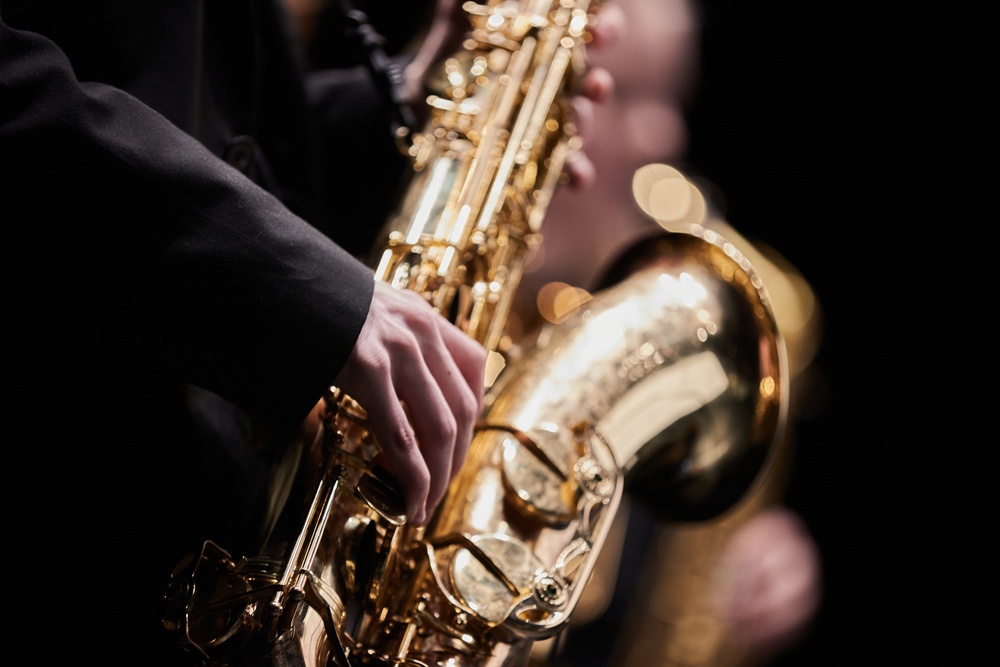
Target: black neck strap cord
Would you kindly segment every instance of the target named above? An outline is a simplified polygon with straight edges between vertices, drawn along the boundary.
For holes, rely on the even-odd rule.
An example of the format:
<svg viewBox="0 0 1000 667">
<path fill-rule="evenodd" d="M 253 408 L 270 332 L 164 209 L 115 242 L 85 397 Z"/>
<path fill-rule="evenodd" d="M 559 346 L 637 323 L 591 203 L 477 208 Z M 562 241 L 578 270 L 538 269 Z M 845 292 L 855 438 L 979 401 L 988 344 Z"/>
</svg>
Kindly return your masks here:
<svg viewBox="0 0 1000 667">
<path fill-rule="evenodd" d="M 391 111 L 391 129 L 397 140 L 408 141 L 416 126 L 416 116 L 412 107 L 402 96 L 402 89 L 404 78 L 402 66 L 387 55 L 383 47 L 385 39 L 373 26 L 368 16 L 362 11 L 352 7 L 349 0 L 339 0 L 340 7 L 347 24 L 346 33 L 359 47 L 362 62 L 371 75 L 379 93 Z"/>
</svg>

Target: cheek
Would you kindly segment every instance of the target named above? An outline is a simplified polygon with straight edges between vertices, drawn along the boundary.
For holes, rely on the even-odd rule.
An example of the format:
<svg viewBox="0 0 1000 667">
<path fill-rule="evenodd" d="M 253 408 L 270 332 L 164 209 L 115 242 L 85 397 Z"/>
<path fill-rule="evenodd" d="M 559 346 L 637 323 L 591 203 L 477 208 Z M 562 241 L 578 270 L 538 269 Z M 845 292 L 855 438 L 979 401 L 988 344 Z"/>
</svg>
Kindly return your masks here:
<svg viewBox="0 0 1000 667">
<path fill-rule="evenodd" d="M 596 166 L 599 178 L 606 178 L 609 169 L 626 169 L 630 184 L 632 171 L 651 162 L 664 162 L 671 163 L 684 159 L 688 144 L 687 129 L 679 105 L 671 105 L 658 100 L 633 99 L 625 101 L 619 100 L 612 103 L 592 105 L 590 123 L 590 134 L 584 137 L 584 151 Z"/>
<path fill-rule="evenodd" d="M 625 114 L 622 136 L 622 140 L 627 144 L 626 150 L 638 162 L 646 163 L 658 161 L 673 162 L 682 159 L 687 148 L 687 135 L 683 117 L 678 108 L 658 102 L 634 102 Z"/>
</svg>

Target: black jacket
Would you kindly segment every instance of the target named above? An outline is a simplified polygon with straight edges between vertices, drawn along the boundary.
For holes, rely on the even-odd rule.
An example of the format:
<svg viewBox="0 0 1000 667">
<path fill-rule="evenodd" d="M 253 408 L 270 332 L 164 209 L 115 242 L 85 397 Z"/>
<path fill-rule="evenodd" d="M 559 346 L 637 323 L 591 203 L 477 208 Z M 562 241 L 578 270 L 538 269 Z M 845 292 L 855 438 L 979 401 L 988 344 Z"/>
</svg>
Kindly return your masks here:
<svg viewBox="0 0 1000 667">
<path fill-rule="evenodd" d="M 319 80 L 307 96 L 305 69 L 278 2 L 269 0 L 3 1 L 0 10 L 0 224 L 5 232 L 8 408 L 8 546 L 18 564 L 11 599 L 16 600 L 17 638 L 32 664 L 174 664 L 159 617 L 163 588 L 173 564 L 205 538 L 239 541 L 267 474 L 267 460 L 250 447 L 246 417 L 273 434 L 293 431 L 338 373 L 364 323 L 373 288 L 373 272 L 330 239 L 353 226 L 377 226 L 381 219 L 338 221 L 320 195 L 337 187 L 322 169 L 323 121 L 338 121 L 337 96 Z M 366 114 L 373 125 L 383 116 Z"/>
</svg>

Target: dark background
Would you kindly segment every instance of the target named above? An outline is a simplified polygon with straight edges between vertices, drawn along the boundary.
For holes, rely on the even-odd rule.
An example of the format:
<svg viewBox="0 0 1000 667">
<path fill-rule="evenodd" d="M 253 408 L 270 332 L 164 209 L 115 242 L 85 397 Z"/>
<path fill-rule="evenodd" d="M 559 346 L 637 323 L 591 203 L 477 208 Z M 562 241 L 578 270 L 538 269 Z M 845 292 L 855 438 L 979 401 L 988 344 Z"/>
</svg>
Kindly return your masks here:
<svg viewBox="0 0 1000 667">
<path fill-rule="evenodd" d="M 786 501 L 805 517 L 820 547 L 824 563 L 825 595 L 819 622 L 809 639 L 777 664 L 789 666 L 906 664 L 910 657 L 953 664 L 966 643 L 958 639 L 971 616 L 965 605 L 947 601 L 946 593 L 959 585 L 965 536 L 954 527 L 960 513 L 949 511 L 956 489 L 951 474 L 968 466 L 960 453 L 969 443 L 958 435 L 973 416 L 957 404 L 964 392 L 942 371 L 954 371 L 956 347 L 963 345 L 954 287 L 964 221 L 950 205 L 962 197 L 952 184 L 953 172 L 967 165 L 955 159 L 939 161 L 941 143 L 967 120 L 943 113 L 954 78 L 969 73 L 949 67 L 940 47 L 948 33 L 947 11 L 924 16 L 913 5 L 896 7 L 894 3 L 780 3 L 704 1 L 702 88 L 690 116 L 693 141 L 689 161 L 719 187 L 729 221 L 746 236 L 766 240 L 804 274 L 816 293 L 823 311 L 822 344 L 817 358 L 819 409 L 797 425 L 797 452 Z"/>
</svg>

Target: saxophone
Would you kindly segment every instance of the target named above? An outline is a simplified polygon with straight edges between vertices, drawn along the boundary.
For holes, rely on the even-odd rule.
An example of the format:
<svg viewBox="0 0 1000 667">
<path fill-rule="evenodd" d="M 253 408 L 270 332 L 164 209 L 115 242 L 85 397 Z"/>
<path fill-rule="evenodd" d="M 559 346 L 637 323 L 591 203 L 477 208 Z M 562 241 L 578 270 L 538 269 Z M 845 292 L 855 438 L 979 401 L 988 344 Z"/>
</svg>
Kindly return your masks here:
<svg viewBox="0 0 1000 667">
<path fill-rule="evenodd" d="M 527 665 L 533 644 L 564 630 L 589 578 L 627 483 L 671 517 L 696 519 L 722 513 L 751 486 L 783 421 L 784 353 L 763 288 L 749 263 L 720 238 L 678 233 L 676 261 L 638 272 L 599 294 L 567 322 L 542 330 L 530 348 L 497 373 L 465 462 L 427 527 L 408 525 L 397 484 L 381 466 L 364 408 L 334 386 L 326 397 L 320 439 L 291 443 L 274 478 L 271 507 L 257 555 L 237 558 L 211 541 L 178 565 L 170 579 L 164 625 L 204 665 L 296 667 L 490 667 Z M 540 242 L 541 223 L 569 155 L 579 146 L 568 98 L 584 66 L 583 53 L 598 3 L 585 0 L 490 0 L 464 4 L 471 26 L 462 49 L 445 62 L 423 130 L 410 137 L 411 177 L 371 256 L 376 279 L 422 294 L 436 309 L 499 359 L 504 327 L 527 253 Z"/>
</svg>

